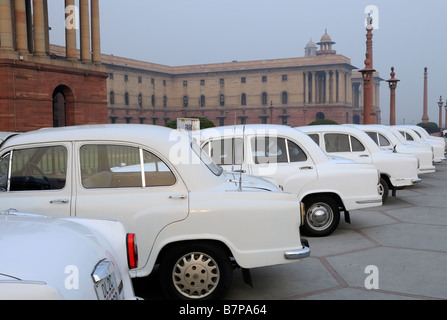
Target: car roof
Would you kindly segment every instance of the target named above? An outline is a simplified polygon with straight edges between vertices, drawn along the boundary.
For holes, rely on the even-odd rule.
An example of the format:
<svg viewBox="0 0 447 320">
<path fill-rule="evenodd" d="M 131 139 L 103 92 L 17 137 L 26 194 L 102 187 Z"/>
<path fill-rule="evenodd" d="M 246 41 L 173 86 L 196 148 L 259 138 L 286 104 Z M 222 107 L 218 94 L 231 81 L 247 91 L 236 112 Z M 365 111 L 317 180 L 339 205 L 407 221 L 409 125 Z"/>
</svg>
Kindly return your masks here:
<svg viewBox="0 0 447 320">
<path fill-rule="evenodd" d="M 307 135 L 291 127 L 283 125 L 257 124 L 248 124 L 244 125 L 224 126 L 212 128 L 204 129 L 200 131 L 200 136 L 201 142 L 213 138 L 223 136 L 227 137 L 234 136 L 266 134 L 282 136 L 296 141 L 303 145 L 311 155 L 314 161 L 320 162 L 329 160 L 328 157 L 314 141 Z"/>
</svg>

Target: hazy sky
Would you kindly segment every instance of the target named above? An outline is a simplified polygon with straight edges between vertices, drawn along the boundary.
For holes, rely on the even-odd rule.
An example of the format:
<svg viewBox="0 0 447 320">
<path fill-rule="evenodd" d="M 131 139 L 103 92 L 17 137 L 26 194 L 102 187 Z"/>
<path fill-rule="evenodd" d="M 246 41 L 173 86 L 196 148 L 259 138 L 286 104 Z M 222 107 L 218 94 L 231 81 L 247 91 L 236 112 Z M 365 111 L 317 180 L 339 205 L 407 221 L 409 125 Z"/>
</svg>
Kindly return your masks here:
<svg viewBox="0 0 447 320">
<path fill-rule="evenodd" d="M 101 48 L 103 53 L 173 66 L 238 61 L 304 57 L 304 47 L 311 38 L 316 44 L 326 30 L 335 43 L 334 48 L 337 52 L 351 59 L 351 63 L 359 69 L 364 68 L 366 42 L 365 19 L 367 6 L 374 5 L 378 10 L 378 18 L 372 21 L 379 26 L 373 33 L 374 67 L 384 80 L 390 79 L 390 67 L 395 66 L 396 78 L 401 80 L 396 91 L 396 122 L 421 123 L 423 108 L 423 79 L 424 67 L 428 67 L 428 107 L 430 121 L 438 123 L 439 115 L 438 101 L 440 96 L 447 99 L 447 0 L 416 1 L 412 0 L 212 0 L 101 0 Z M 51 43 L 64 45 L 64 0 L 49 0 L 50 30 Z M 389 124 L 389 91 L 387 83 L 383 81 L 381 88 L 382 123 Z M 445 109 L 443 108 L 443 124 L 445 121 Z"/>
</svg>

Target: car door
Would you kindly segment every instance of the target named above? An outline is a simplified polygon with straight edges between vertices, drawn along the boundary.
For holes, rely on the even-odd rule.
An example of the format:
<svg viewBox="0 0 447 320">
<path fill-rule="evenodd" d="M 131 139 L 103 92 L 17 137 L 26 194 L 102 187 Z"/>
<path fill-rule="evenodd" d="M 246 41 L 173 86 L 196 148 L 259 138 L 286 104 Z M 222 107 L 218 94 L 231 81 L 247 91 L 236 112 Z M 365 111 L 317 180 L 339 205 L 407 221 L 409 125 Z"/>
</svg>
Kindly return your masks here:
<svg viewBox="0 0 447 320">
<path fill-rule="evenodd" d="M 112 218 L 122 222 L 128 231 L 136 234 L 138 238 L 140 260 L 144 266 L 147 260 L 153 244 L 158 234 L 169 224 L 185 219 L 188 214 L 188 207 L 189 196 L 187 188 L 172 166 L 154 151 L 148 150 L 143 147 L 130 144 L 104 142 L 92 143 L 76 143 L 75 148 L 76 168 L 75 193 L 76 216 Z"/>
<path fill-rule="evenodd" d="M 373 160 L 371 155 L 368 149 L 362 144 L 360 140 L 353 136 L 347 133 L 323 133 L 323 143 L 325 151 L 328 155 L 340 156 L 361 163 L 372 164 Z"/>
<path fill-rule="evenodd" d="M 48 144 L 23 146 L 5 151 L 0 157 L 0 210 L 15 209 L 19 211 L 49 215 L 70 216 L 72 212 L 72 180 L 70 159 L 71 157 L 71 143 L 62 143 L 60 144 Z"/>
<path fill-rule="evenodd" d="M 317 169 L 309 154 L 305 150 L 298 142 L 284 137 L 275 137 L 264 135 L 250 136 L 248 140 L 249 145 L 247 161 L 249 164 L 249 173 L 256 176 L 262 176 L 270 178 L 284 187 L 284 190 L 292 193 L 297 194 L 302 190 L 304 186 L 317 180 Z"/>
</svg>

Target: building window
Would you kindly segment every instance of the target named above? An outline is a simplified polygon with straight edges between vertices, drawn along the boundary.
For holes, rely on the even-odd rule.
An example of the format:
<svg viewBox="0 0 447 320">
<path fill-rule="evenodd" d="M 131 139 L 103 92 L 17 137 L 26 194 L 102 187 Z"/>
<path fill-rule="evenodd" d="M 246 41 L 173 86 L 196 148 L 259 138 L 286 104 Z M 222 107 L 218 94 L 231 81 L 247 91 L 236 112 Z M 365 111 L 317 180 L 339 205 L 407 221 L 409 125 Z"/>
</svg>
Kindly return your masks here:
<svg viewBox="0 0 447 320">
<path fill-rule="evenodd" d="M 146 118 L 144 117 L 139 117 L 139 120 L 140 124 L 144 124 L 144 122 Z"/>
<path fill-rule="evenodd" d="M 155 107 L 155 101 L 156 103 L 155 99 L 155 95 L 152 95 L 151 98 L 151 103 L 152 107 Z"/>
<path fill-rule="evenodd" d="M 325 114 L 321 112 L 318 112 L 316 115 L 316 120 L 324 120 L 325 118 Z"/>
<path fill-rule="evenodd" d="M 129 94 L 127 91 L 124 96 L 125 104 L 127 107 L 129 104 Z"/>
<path fill-rule="evenodd" d="M 247 117 L 246 116 L 242 116 L 241 118 L 240 116 L 241 124 L 244 125 L 247 123 Z"/>
<path fill-rule="evenodd" d="M 242 106 L 246 106 L 246 102 L 247 104 L 246 99 L 246 95 L 244 92 L 241 96 L 241 104 Z"/>
<path fill-rule="evenodd" d="M 110 94 L 110 104 L 113 105 L 115 104 L 115 96 L 114 91 L 111 91 Z"/>
<path fill-rule="evenodd" d="M 200 105 L 201 107 L 205 107 L 205 96 L 203 95 L 201 95 L 200 100 Z"/>
<path fill-rule="evenodd" d="M 151 78 L 151 85 L 154 85 L 155 83 L 155 79 L 153 78 Z"/>
<path fill-rule="evenodd" d="M 287 81 L 288 80 L 288 76 L 286 75 L 282 75 L 282 81 Z"/>
<path fill-rule="evenodd" d="M 128 82 L 128 75 L 124 75 L 124 81 L 127 82 Z"/>
<path fill-rule="evenodd" d="M 166 108 L 167 106 L 167 96 L 165 96 L 167 95 L 163 96 L 163 107 Z"/>
<path fill-rule="evenodd" d="M 138 76 L 138 83 L 140 83 L 141 85 L 142 81 L 142 77 L 140 76 Z"/>
<path fill-rule="evenodd" d="M 142 96 L 141 92 L 138 96 L 138 103 L 140 108 L 142 108 L 143 107 Z"/>
<path fill-rule="evenodd" d="M 261 119 L 261 124 L 267 124 L 267 121 L 268 117 L 266 116 L 262 116 L 260 117 Z"/>
<path fill-rule="evenodd" d="M 200 84 L 201 86 L 205 86 L 205 80 L 201 79 L 203 80 L 200 80 Z"/>
<path fill-rule="evenodd" d="M 112 73 L 109 74 L 109 79 L 112 80 L 114 79 L 114 74 Z"/>
<path fill-rule="evenodd" d="M 242 77 L 241 79 L 241 83 L 246 83 L 246 77 Z"/>
<path fill-rule="evenodd" d="M 225 118 L 221 117 L 220 119 L 219 117 L 219 126 L 224 126 L 225 124 Z"/>
<path fill-rule="evenodd" d="M 186 96 L 183 96 L 183 107 L 188 107 L 188 96 L 184 95 Z"/>
<path fill-rule="evenodd" d="M 219 81 L 220 85 L 224 85 L 224 80 L 222 77 Z"/>
<path fill-rule="evenodd" d="M 163 86 L 166 86 L 166 80 L 163 80 Z"/>
<path fill-rule="evenodd" d="M 288 95 L 286 91 L 282 92 L 282 104 L 286 105 L 287 103 L 288 105 Z"/>
<path fill-rule="evenodd" d="M 221 107 L 225 106 L 225 98 L 224 94 L 221 94 L 220 97 L 219 102 Z"/>
<path fill-rule="evenodd" d="M 155 117 L 153 118 L 152 119 L 152 123 L 153 125 L 157 125 L 157 120 L 159 119 Z"/>
<path fill-rule="evenodd" d="M 267 76 L 262 76 L 262 82 L 267 82 Z"/>
<path fill-rule="evenodd" d="M 263 104 L 264 106 L 268 104 L 267 103 L 268 97 L 266 92 L 263 92 L 262 95 L 262 100 L 261 98 L 262 102 L 262 106 Z"/>
<path fill-rule="evenodd" d="M 282 125 L 287 125 L 287 122 L 288 116 L 281 116 L 282 121 Z"/>
<path fill-rule="evenodd" d="M 185 79 L 183 82 L 183 86 L 185 87 L 189 84 L 188 83 Z"/>
</svg>

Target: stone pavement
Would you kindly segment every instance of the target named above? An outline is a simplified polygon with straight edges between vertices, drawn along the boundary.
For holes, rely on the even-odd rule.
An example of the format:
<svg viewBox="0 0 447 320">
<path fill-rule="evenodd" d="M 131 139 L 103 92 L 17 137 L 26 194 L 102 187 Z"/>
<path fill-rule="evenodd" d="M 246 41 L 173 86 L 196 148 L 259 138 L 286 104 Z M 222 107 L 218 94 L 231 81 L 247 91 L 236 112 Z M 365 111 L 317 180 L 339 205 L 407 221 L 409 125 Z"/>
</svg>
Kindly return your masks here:
<svg viewBox="0 0 447 320">
<path fill-rule="evenodd" d="M 323 238 L 308 237 L 312 253 L 311 257 L 295 263 L 251 270 L 253 288 L 243 283 L 241 271 L 235 270 L 233 283 L 226 300 L 360 300 L 447 299 L 447 163 L 436 164 L 437 173 L 421 175 L 422 181 L 419 185 L 406 189 L 397 191 L 397 198 L 390 195 L 384 206 L 351 212 L 351 225 L 342 221 L 338 229 L 330 236 Z M 136 294 L 147 299 L 163 299 L 155 280 L 136 280 Z M 366 285 L 375 285 L 379 288 L 367 289 Z M 375 268 L 371 271 L 368 266 Z"/>
</svg>

